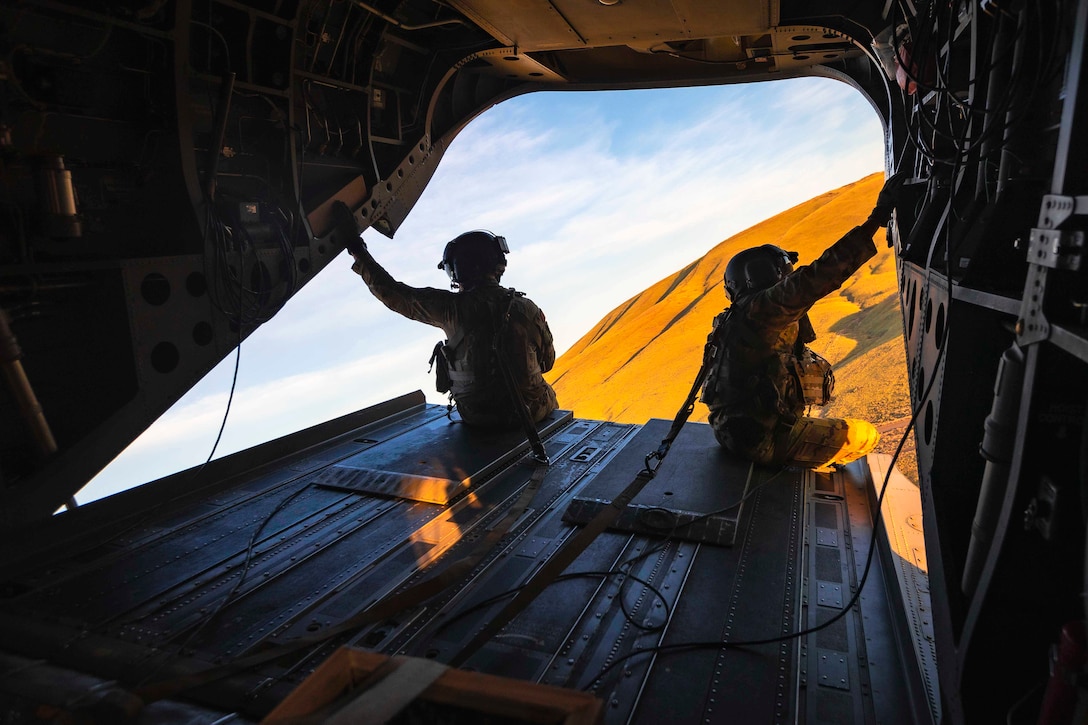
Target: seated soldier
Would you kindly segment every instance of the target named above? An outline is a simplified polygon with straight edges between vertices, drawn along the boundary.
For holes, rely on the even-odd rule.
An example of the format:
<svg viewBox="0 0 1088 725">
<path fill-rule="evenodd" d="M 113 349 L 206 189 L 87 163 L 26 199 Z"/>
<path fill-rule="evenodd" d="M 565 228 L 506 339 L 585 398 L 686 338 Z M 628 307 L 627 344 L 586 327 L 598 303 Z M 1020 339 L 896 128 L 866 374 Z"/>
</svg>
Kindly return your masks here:
<svg viewBox="0 0 1088 725">
<path fill-rule="evenodd" d="M 450 394 L 464 423 L 491 428 L 515 428 L 524 423 L 518 405 L 536 423 L 558 407 L 554 391 L 541 374 L 551 369 L 555 359 L 552 334 L 541 310 L 520 292 L 498 285 L 506 267 L 507 240 L 486 231 L 471 231 L 459 236 L 447 244 L 438 268 L 447 271 L 453 292 L 431 288 L 415 288 L 394 280 L 371 256 L 363 243 L 348 245 L 355 261 L 352 269 L 360 275 L 376 298 L 392 310 L 417 321 L 441 328 L 448 339 L 437 346 L 432 361 L 439 364 L 439 390 Z"/>
<path fill-rule="evenodd" d="M 799 255 L 769 244 L 741 251 L 730 260 L 725 271 L 725 289 L 731 305 L 715 319 L 713 337 L 714 352 L 701 398 L 710 408 L 709 421 L 720 444 L 732 452 L 761 464 L 795 465 L 825 472 L 868 454 L 880 440 L 874 425 L 857 419 L 823 419 L 804 416 L 806 405 L 828 403 L 833 382 L 830 365 L 805 346 L 816 338 L 807 313 L 815 302 L 838 288 L 876 252 L 872 238 L 878 228 L 885 225 L 894 207 L 901 177 L 892 177 L 885 185 L 868 220 L 845 235 L 809 265 L 793 269 Z"/>
</svg>

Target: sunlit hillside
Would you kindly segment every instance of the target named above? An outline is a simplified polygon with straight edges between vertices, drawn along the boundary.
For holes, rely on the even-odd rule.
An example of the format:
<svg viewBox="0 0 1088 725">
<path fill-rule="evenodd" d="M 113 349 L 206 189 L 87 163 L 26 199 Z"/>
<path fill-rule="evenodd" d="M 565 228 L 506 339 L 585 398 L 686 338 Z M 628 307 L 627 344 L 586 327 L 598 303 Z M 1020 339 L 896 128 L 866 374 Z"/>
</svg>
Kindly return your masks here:
<svg viewBox="0 0 1088 725">
<path fill-rule="evenodd" d="M 801 264 L 812 261 L 828 246 L 868 216 L 884 178 L 879 173 L 820 196 L 784 212 L 721 243 L 683 269 L 668 276 L 613 310 L 558 360 L 548 377 L 557 391 L 560 404 L 582 418 L 638 423 L 654 418 L 672 418 L 683 401 L 696 374 L 713 317 L 727 305 L 722 281 L 726 264 L 735 252 L 768 242 L 800 253 Z M 815 415 L 863 417 L 879 425 L 884 435 L 880 451 L 892 452 L 910 414 L 901 321 L 896 294 L 895 262 L 882 229 L 876 236 L 878 252 L 840 290 L 817 303 L 809 314 L 819 337 L 812 347 L 829 359 L 836 368 L 836 398 L 827 408 L 811 411 Z M 705 422 L 709 411 L 699 402 L 691 419 Z M 900 466 L 913 477 L 912 464 L 905 459 Z"/>
</svg>

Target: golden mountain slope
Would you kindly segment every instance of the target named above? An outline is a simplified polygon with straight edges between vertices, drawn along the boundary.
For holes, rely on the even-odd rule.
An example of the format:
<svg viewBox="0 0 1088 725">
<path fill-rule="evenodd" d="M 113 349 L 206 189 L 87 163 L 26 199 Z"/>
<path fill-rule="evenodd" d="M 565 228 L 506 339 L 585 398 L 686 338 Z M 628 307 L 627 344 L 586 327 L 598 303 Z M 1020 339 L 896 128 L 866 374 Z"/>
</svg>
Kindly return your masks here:
<svg viewBox="0 0 1088 725">
<path fill-rule="evenodd" d="M 641 424 L 651 418 L 672 418 L 686 397 L 696 373 L 713 317 L 727 305 L 722 281 L 727 261 L 738 251 L 768 242 L 800 253 L 800 264 L 807 263 L 868 216 L 884 178 L 875 174 L 794 207 L 715 246 L 701 258 L 618 306 L 573 346 L 557 362 L 547 377 L 555 388 L 562 407 L 573 410 L 578 417 Z M 901 319 L 896 292 L 895 262 L 880 230 L 876 237 L 878 252 L 841 289 L 817 303 L 809 313 L 819 338 L 812 346 L 836 366 L 836 400 L 815 415 L 863 417 L 885 428 L 882 450 L 893 448 L 910 412 Z M 709 411 L 699 402 L 691 419 L 705 422 Z"/>
</svg>

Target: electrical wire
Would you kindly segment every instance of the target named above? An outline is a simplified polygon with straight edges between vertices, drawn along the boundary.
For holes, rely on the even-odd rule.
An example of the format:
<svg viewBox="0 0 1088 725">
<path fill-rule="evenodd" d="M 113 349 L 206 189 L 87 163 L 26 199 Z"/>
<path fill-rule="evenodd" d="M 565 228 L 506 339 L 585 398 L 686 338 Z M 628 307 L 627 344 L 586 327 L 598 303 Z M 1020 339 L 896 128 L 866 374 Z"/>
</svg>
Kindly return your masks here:
<svg viewBox="0 0 1088 725">
<path fill-rule="evenodd" d="M 1055 79 L 1057 70 L 1057 44 L 1043 43 L 1043 9 L 1034 7 L 1035 13 L 1025 11 L 1006 47 L 996 49 L 968 82 L 969 89 L 1007 61 L 1011 65 L 1008 81 L 1002 85 L 1003 94 L 996 99 L 985 98 L 981 105 L 958 97 L 950 81 L 953 53 L 943 52 L 944 64 L 933 64 L 935 80 L 931 85 L 910 67 L 925 67 L 926 60 L 934 55 L 932 48 L 937 42 L 929 30 L 936 25 L 945 29 L 944 48 L 951 48 L 957 25 L 954 8 L 949 7 L 949 17 L 938 23 L 931 4 L 919 22 L 897 4 L 892 10 L 899 10 L 912 38 L 911 63 L 900 65 L 908 80 L 916 84 L 923 93 L 916 93 L 913 109 L 916 125 L 905 118 L 906 125 L 917 130 L 910 137 L 917 151 L 933 164 L 948 164 L 978 160 L 1002 153 L 1011 138 L 1022 131 L 1020 122 L 1033 108 L 1034 98 L 1041 88 Z M 954 129 L 957 124 L 969 125 L 971 117 L 989 118 L 981 132 L 972 136 L 970 148 L 963 146 L 956 131 L 946 132 L 943 127 Z M 1035 49 L 1039 57 L 1034 75 L 1027 76 L 1023 60 L 1015 64 L 1017 44 L 1022 42 Z M 953 144 L 953 150 L 946 154 L 938 153 L 921 134 L 923 130 L 932 136 Z M 954 106 L 961 111 L 962 118 L 955 120 L 948 115 L 942 122 L 938 116 Z M 926 100 L 923 96 L 930 93 L 936 97 L 932 118 L 925 110 Z M 892 40 L 897 57 L 904 58 L 904 50 L 897 33 Z M 1000 140 L 984 154 L 985 142 L 993 138 Z M 978 47 L 992 47 L 993 43 L 979 42 Z M 894 11 L 891 17 L 893 25 L 899 25 Z M 1060 9 L 1054 13 L 1055 23 L 1061 15 Z M 997 28 L 992 28 L 994 43 L 997 39 Z"/>
<path fill-rule="evenodd" d="M 234 67 L 231 62 L 230 50 L 230 46 L 225 37 L 220 32 L 220 31 L 208 23 L 193 19 L 189 19 L 191 24 L 202 28 L 218 39 L 222 47 L 224 53 L 226 68 L 229 70 Z M 210 65 L 211 65 L 209 57 L 208 67 L 208 71 L 211 72 Z"/>
<path fill-rule="evenodd" d="M 641 584 L 652 592 L 657 600 L 661 601 L 665 610 L 665 618 L 667 622 L 670 605 L 661 590 L 644 578 L 612 568 L 607 570 L 573 572 L 557 576 L 549 585 L 582 578 L 599 578 L 606 579 L 619 576 L 633 580 Z M 527 586 L 523 584 L 494 595 L 450 615 L 435 629 L 434 635 L 441 633 L 455 622 L 467 616 L 517 594 Z M 634 619 L 633 614 L 625 608 L 621 600 L 621 610 L 626 621 L 637 628 L 647 631 L 658 631 L 665 625 L 646 625 Z M 622 584 L 620 590 L 618 597 L 622 597 Z"/>
<path fill-rule="evenodd" d="M 737 70 L 743 70 L 749 63 L 758 66 L 754 59 L 747 58 L 740 60 L 718 60 L 702 58 L 686 55 L 675 51 L 659 50 L 651 49 L 649 52 L 654 55 L 664 55 L 678 59 L 698 63 L 719 66 L 732 66 Z"/>
<path fill-rule="evenodd" d="M 212 611 L 204 616 L 191 630 L 180 630 L 157 644 L 144 661 L 148 661 L 157 655 L 169 655 L 167 651 L 160 649 L 165 645 L 173 642 L 185 633 L 185 639 L 175 648 L 178 652 L 183 650 L 220 615 L 226 606 L 234 601 L 237 593 L 245 582 L 254 560 L 259 539 L 275 517 L 305 493 L 311 490 L 309 486 L 302 486 L 279 502 L 261 521 L 259 525 L 250 536 L 246 546 L 241 570 L 229 591 L 221 597 Z M 277 488 L 282 489 L 303 479 L 311 477 L 357 454 L 358 450 L 353 450 L 324 463 L 315 469 L 301 473 L 278 485 Z M 169 660 L 165 658 L 157 667 L 153 669 L 138 683 L 137 687 L 144 685 L 160 673 Z"/>
<path fill-rule="evenodd" d="M 237 334 L 233 372 L 227 401 L 215 440 L 206 459 L 189 477 L 190 482 L 196 480 L 211 462 L 221 442 L 236 393 L 245 328 L 270 319 L 292 295 L 297 286 L 297 276 L 293 255 L 293 239 L 297 233 L 298 215 L 291 212 L 274 197 L 275 191 L 266 179 L 251 177 L 263 185 L 272 196 L 271 202 L 266 198 L 259 202 L 272 206 L 271 221 L 284 263 L 284 292 L 272 306 L 267 304 L 267 291 L 248 289 L 225 261 L 236 230 L 249 239 L 240 222 L 228 227 L 211 200 L 205 200 L 205 238 L 213 241 L 215 270 L 225 267 L 232 272 L 225 281 L 219 273 L 208 274 L 208 254 L 204 255 L 205 278 L 210 280 L 209 295 L 214 307 L 230 321 Z M 276 514 L 306 488 L 302 488 L 279 504 L 254 533 L 247 547 L 242 571 L 234 586 L 207 617 L 185 639 L 186 644 L 205 627 L 233 597 L 244 581 L 252 561 L 253 550 L 257 538 Z M 290 161 L 290 137 L 292 129 L 283 122 L 286 133 L 285 161 Z M 117 619 L 111 617 L 92 628 L 98 629 Z M 277 106 L 265 96 L 260 96 L 276 110 Z M 301 188 L 301 167 L 297 171 L 298 184 Z M 256 307 L 246 296 L 256 298 Z M 152 508 L 152 513 L 168 502 Z M 249 97 L 260 94 L 236 94 Z M 173 641 L 171 636 L 163 644 Z"/>
<path fill-rule="evenodd" d="M 209 281 L 209 295 L 214 307 L 239 329 L 253 328 L 269 320 L 278 312 L 297 289 L 297 276 L 292 239 L 297 222 L 295 215 L 275 198 L 257 198 L 258 209 L 265 209 L 263 216 L 272 228 L 272 238 L 282 260 L 280 274 L 274 276 L 261 259 L 258 246 L 237 213 L 227 211 L 253 199 L 239 196 L 221 187 L 219 202 L 206 205 L 205 238 L 210 239 L 213 249 L 211 269 L 205 254 L 205 276 Z M 282 289 L 277 295 L 274 290 L 282 284 Z M 242 278 L 249 272 L 249 283 Z M 227 197 L 231 203 L 223 203 L 223 197 Z"/>
</svg>

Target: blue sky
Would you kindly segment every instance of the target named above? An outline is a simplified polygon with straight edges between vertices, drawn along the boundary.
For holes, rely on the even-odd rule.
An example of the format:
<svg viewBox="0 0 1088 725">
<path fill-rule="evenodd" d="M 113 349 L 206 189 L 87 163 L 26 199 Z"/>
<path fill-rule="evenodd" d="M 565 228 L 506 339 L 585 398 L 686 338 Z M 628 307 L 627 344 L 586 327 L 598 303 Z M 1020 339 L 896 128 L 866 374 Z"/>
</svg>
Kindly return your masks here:
<svg viewBox="0 0 1088 725">
<path fill-rule="evenodd" d="M 421 200 L 392 240 L 372 231 L 363 234 L 373 254 L 395 277 L 415 286 L 445 287 L 449 280 L 436 267 L 445 242 L 467 229 L 486 228 L 506 236 L 512 249 L 503 283 L 526 292 L 546 312 L 560 355 L 615 306 L 700 256 L 721 241 L 789 207 L 883 168 L 883 135 L 877 115 L 857 91 L 838 81 L 811 78 L 722 87 L 604 92 L 533 93 L 500 104 L 471 123 L 452 144 Z M 426 371 L 429 354 L 441 331 L 398 317 L 375 300 L 351 269 L 345 252 L 292 299 L 277 316 L 243 342 L 234 401 L 216 458 L 416 389 L 424 390 L 432 402 L 443 402 Z M 226 407 L 235 363 L 232 354 L 76 496 L 82 503 L 202 463 L 210 453 Z"/>
</svg>

